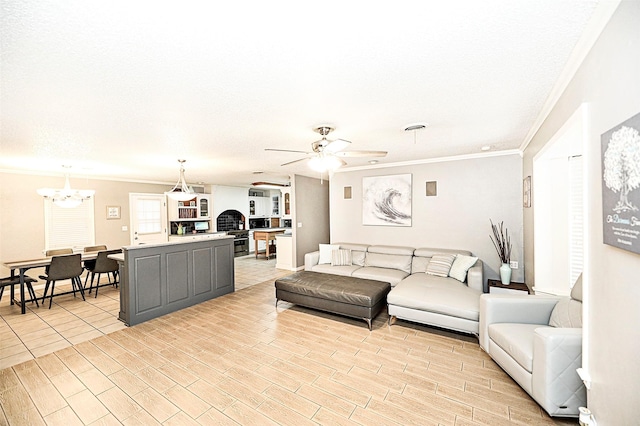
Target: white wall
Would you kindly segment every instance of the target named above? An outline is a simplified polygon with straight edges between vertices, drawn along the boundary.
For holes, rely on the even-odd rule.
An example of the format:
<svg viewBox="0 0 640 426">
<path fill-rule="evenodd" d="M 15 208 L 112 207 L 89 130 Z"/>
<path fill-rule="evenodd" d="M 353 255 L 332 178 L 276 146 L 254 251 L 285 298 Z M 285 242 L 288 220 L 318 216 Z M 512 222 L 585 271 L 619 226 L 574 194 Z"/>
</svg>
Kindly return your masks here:
<svg viewBox="0 0 640 426">
<path fill-rule="evenodd" d="M 248 221 L 249 215 L 249 208 L 248 187 L 237 187 L 217 185 L 212 185 L 211 187 L 212 217 L 213 228 L 217 231 L 217 226 L 216 219 L 221 213 L 227 210 L 236 210 L 245 216 L 245 229 L 248 229 L 249 225 Z"/>
<path fill-rule="evenodd" d="M 603 244 L 602 217 L 601 152 L 601 135 L 640 111 L 640 31 L 637 26 L 640 21 L 640 2 L 633 0 L 623 0 L 563 94 L 524 153 L 524 175 L 531 174 L 533 158 L 580 106 L 582 102 L 589 102 L 589 120 L 588 141 L 583 157 L 588 190 L 585 196 L 587 219 L 585 247 L 586 257 L 584 281 L 584 310 L 589 326 L 584 332 L 589 345 L 583 349 L 583 365 L 592 377 L 592 387 L 588 394 L 588 404 L 600 426 L 638 424 L 637 404 L 640 399 L 640 364 L 636 361 L 640 348 L 640 287 L 639 283 L 640 255 Z M 532 236 L 533 217 L 525 212 L 525 251 L 530 254 L 535 243 Z"/>
<path fill-rule="evenodd" d="M 522 260 L 522 177 L 521 158 L 517 153 L 503 156 L 489 156 L 431 163 L 352 171 L 347 170 L 335 173 L 331 180 L 331 241 L 411 246 L 462 249 L 470 250 L 485 262 L 485 277 L 497 279 L 500 261 L 489 237 L 491 233 L 490 218 L 495 223 L 503 220 L 512 237 L 512 260 Z M 362 226 L 362 177 L 399 174 L 412 173 L 412 227 Z M 426 197 L 425 181 L 437 181 L 437 196 Z M 513 271 L 512 280 L 522 282 L 524 276 L 522 268 Z M 352 199 L 343 199 L 344 186 L 352 186 Z"/>
</svg>

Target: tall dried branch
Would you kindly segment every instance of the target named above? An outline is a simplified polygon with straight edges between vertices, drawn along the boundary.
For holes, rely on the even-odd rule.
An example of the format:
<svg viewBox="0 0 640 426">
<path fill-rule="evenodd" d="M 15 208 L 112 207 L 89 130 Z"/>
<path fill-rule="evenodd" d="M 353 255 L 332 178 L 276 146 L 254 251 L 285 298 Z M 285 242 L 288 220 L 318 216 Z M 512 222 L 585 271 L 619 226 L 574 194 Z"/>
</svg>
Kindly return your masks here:
<svg viewBox="0 0 640 426">
<path fill-rule="evenodd" d="M 490 238 L 497 252 L 502 263 L 510 263 L 512 245 L 510 241 L 510 237 L 506 228 L 502 221 L 497 226 L 490 220 L 491 225 L 493 233 Z"/>
</svg>

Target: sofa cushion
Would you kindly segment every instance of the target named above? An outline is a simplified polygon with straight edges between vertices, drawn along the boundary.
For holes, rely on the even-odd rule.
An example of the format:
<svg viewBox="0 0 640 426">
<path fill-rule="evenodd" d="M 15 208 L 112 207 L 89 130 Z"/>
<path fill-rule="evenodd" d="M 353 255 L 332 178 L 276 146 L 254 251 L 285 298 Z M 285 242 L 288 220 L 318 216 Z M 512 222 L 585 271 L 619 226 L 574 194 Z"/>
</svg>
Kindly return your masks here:
<svg viewBox="0 0 640 426">
<path fill-rule="evenodd" d="M 339 245 L 341 249 L 346 249 L 351 250 L 352 264 L 360 266 L 364 266 L 365 262 L 365 254 L 369 246 L 364 244 L 344 243 L 334 243 Z"/>
<path fill-rule="evenodd" d="M 573 299 L 581 302 L 583 301 L 582 292 L 582 272 L 577 278 L 571 291 L 570 296 Z"/>
<path fill-rule="evenodd" d="M 479 321 L 479 301 L 481 292 L 468 287 L 455 279 L 435 276 L 421 273 L 417 273 L 407 277 L 395 286 L 387 297 L 387 304 L 447 315 L 474 321 Z"/>
<path fill-rule="evenodd" d="M 319 251 L 320 255 L 318 263 L 321 264 L 330 264 L 331 262 L 332 256 L 332 252 L 333 250 L 337 250 L 340 248 L 339 245 L 325 244 L 319 244 Z"/>
<path fill-rule="evenodd" d="M 431 259 L 427 266 L 426 273 L 430 275 L 434 275 L 442 277 L 448 277 L 450 269 L 455 259 L 456 255 L 450 254 L 435 254 Z"/>
<path fill-rule="evenodd" d="M 367 248 L 367 252 L 372 253 L 387 254 L 394 255 L 398 255 L 413 256 L 415 249 L 411 247 L 399 246 L 374 245 L 373 245 Z"/>
<path fill-rule="evenodd" d="M 332 255 L 331 266 L 352 266 L 352 261 L 351 250 L 343 249 L 333 250 Z"/>
<path fill-rule="evenodd" d="M 333 266 L 330 264 L 319 264 L 314 266 L 309 270 L 316 272 L 338 275 L 345 276 L 352 276 L 353 272 L 363 267 L 355 265 L 337 266 Z"/>
<path fill-rule="evenodd" d="M 419 273 L 425 273 L 428 265 L 431 258 L 429 257 L 414 256 L 412 262 L 412 267 L 411 272 L 412 274 Z"/>
<path fill-rule="evenodd" d="M 397 269 L 393 269 L 373 267 L 363 267 L 353 271 L 352 276 L 354 277 L 374 280 L 386 282 L 390 283 L 392 287 L 408 276 L 408 273 Z"/>
<path fill-rule="evenodd" d="M 533 338 L 535 329 L 548 326 L 537 324 L 507 323 L 495 323 L 488 326 L 488 335 L 492 342 L 496 344 L 508 354 L 523 368 L 530 373 L 532 372 L 533 358 Z"/>
<path fill-rule="evenodd" d="M 372 267 L 392 269 L 396 269 L 404 272 L 408 275 L 411 271 L 412 255 L 383 254 L 374 252 L 367 252 L 365 259 L 365 267 Z"/>
<path fill-rule="evenodd" d="M 449 276 L 456 279 L 461 282 L 463 282 L 466 280 L 467 274 L 468 269 L 472 267 L 476 263 L 478 259 L 477 257 L 469 256 L 458 254 L 455 259 L 453 263 L 449 272 Z"/>
<path fill-rule="evenodd" d="M 414 250 L 414 256 L 427 257 L 429 258 L 436 254 L 462 254 L 470 256 L 472 253 L 468 251 L 464 250 L 451 249 L 433 248 L 418 248 Z"/>
<path fill-rule="evenodd" d="M 551 313 L 549 325 L 553 327 L 566 328 L 582 328 L 582 302 L 568 298 L 563 298 L 556 304 Z"/>
</svg>

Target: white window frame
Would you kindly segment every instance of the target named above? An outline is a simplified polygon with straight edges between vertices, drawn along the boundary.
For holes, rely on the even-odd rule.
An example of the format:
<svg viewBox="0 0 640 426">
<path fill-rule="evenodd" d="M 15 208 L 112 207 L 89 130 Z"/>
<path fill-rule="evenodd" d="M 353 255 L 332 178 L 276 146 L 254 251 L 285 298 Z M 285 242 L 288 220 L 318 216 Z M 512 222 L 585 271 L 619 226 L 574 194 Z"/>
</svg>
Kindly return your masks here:
<svg viewBox="0 0 640 426">
<path fill-rule="evenodd" d="M 75 251 L 81 251 L 86 246 L 91 246 L 95 245 L 95 223 L 94 200 L 93 198 L 83 201 L 80 205 L 74 208 L 63 208 L 56 205 L 49 199 L 44 199 L 45 241 L 45 250 L 64 248 L 71 248 Z"/>
</svg>

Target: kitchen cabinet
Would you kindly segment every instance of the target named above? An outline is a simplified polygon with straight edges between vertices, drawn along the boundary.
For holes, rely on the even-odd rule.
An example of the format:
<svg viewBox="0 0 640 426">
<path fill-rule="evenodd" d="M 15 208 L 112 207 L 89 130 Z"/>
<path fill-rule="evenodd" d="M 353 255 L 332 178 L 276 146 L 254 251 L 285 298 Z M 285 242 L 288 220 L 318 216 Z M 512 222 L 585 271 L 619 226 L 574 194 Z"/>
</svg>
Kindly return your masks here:
<svg viewBox="0 0 640 426">
<path fill-rule="evenodd" d="M 123 253 L 118 256 L 120 287 L 120 306 L 119 319 L 130 326 L 233 292 L 235 288 L 234 273 L 234 239 L 231 235 L 217 238 L 123 247 Z"/>
<path fill-rule="evenodd" d="M 252 230 L 250 231 L 249 232 L 249 249 L 250 253 L 254 253 L 255 251 L 254 236 L 254 231 Z M 265 251 L 266 249 L 266 242 L 263 240 L 258 240 L 258 251 Z M 260 231 L 260 229 L 257 230 Z"/>
<path fill-rule="evenodd" d="M 187 201 L 178 201 L 168 198 L 168 213 L 169 221 L 210 220 L 210 196 L 207 194 L 194 194 L 194 198 Z"/>
<path fill-rule="evenodd" d="M 271 214 L 270 212 L 271 217 L 275 217 L 279 218 L 281 214 L 280 211 L 280 196 L 278 195 L 272 195 L 271 198 Z"/>
<path fill-rule="evenodd" d="M 287 188 L 282 190 L 282 200 L 283 198 L 282 206 L 283 210 L 282 213 L 282 217 L 285 219 L 291 219 L 291 197 L 290 188 Z"/>
<path fill-rule="evenodd" d="M 249 217 L 267 217 L 270 213 L 270 197 L 249 196 Z"/>
</svg>

